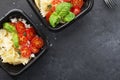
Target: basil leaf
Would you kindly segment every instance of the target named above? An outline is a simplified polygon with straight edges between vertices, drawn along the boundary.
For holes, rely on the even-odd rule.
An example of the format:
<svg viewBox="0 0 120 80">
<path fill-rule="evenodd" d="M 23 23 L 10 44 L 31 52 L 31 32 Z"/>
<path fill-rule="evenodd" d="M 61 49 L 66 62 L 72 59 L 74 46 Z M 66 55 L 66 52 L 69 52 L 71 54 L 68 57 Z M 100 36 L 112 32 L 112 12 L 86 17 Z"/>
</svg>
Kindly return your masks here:
<svg viewBox="0 0 120 80">
<path fill-rule="evenodd" d="M 51 26 L 54 27 L 55 27 L 58 23 L 59 25 L 60 19 L 57 13 L 55 12 L 53 12 L 50 17 L 49 20 Z"/>
<path fill-rule="evenodd" d="M 62 23 L 69 22 L 75 18 L 75 15 L 71 12 L 70 11 L 70 10 L 72 6 L 72 4 L 67 2 L 63 2 L 59 4 L 56 6 L 56 8 L 55 12 L 52 13 L 49 19 L 50 24 L 52 27 L 56 27 L 56 25 L 62 22 Z"/>
<path fill-rule="evenodd" d="M 63 19 L 63 22 L 69 22 L 73 20 L 75 18 L 75 14 L 71 13 L 73 12 L 68 12 L 70 13 L 64 17 L 66 18 Z"/>
<path fill-rule="evenodd" d="M 17 33 L 14 33 L 13 31 L 12 36 L 12 40 L 14 44 L 14 45 L 17 49 L 19 46 L 19 39 Z"/>
<path fill-rule="evenodd" d="M 62 18 L 66 16 L 68 13 L 69 15 L 70 8 L 72 7 L 71 3 L 64 2 L 59 4 L 56 6 L 56 11 L 58 15 Z"/>
<path fill-rule="evenodd" d="M 16 30 L 15 26 L 14 26 L 7 22 L 6 22 L 3 24 L 3 28 L 10 32 L 16 32 Z"/>
</svg>

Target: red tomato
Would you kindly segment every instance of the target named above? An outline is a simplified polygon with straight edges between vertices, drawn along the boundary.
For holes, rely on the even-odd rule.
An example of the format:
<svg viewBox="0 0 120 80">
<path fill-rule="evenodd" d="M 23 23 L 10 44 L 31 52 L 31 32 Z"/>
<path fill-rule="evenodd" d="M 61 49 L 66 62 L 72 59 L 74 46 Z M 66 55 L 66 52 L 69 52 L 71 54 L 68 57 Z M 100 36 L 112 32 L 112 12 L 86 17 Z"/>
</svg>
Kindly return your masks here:
<svg viewBox="0 0 120 80">
<path fill-rule="evenodd" d="M 27 28 L 26 31 L 26 35 L 28 40 L 32 40 L 32 38 L 36 35 L 35 30 L 31 27 L 29 28 Z"/>
<path fill-rule="evenodd" d="M 31 44 L 30 47 L 31 52 L 35 54 L 39 52 L 39 49 L 35 47 Z"/>
<path fill-rule="evenodd" d="M 51 14 L 55 11 L 55 6 L 52 6 L 52 7 L 48 13 L 46 15 L 46 20 L 49 21 L 49 18 Z"/>
<path fill-rule="evenodd" d="M 59 4 L 62 0 L 53 0 L 52 2 L 52 6 L 53 5 Z"/>
<path fill-rule="evenodd" d="M 51 11 L 54 12 L 55 10 L 55 6 L 52 6 Z"/>
<path fill-rule="evenodd" d="M 71 0 L 62 0 L 65 2 L 71 2 Z"/>
<path fill-rule="evenodd" d="M 71 12 L 72 12 L 76 15 L 78 15 L 80 12 L 81 11 L 79 7 L 77 6 L 75 6 L 71 8 Z"/>
<path fill-rule="evenodd" d="M 37 36 L 36 36 L 31 40 L 31 44 L 35 47 L 38 48 L 42 48 L 44 44 L 44 42 L 42 38 Z"/>
<path fill-rule="evenodd" d="M 15 27 L 15 23 L 13 23 L 11 22 L 10 24 Z"/>
<path fill-rule="evenodd" d="M 27 37 L 23 34 L 18 34 L 19 38 L 19 44 L 22 45 L 27 43 L 28 41 Z"/>
<path fill-rule="evenodd" d="M 20 21 L 19 20 L 16 24 L 16 28 L 18 33 L 24 33 L 26 30 L 24 23 Z"/>
<path fill-rule="evenodd" d="M 80 9 L 83 5 L 84 3 L 84 1 L 82 0 L 71 0 L 71 2 L 73 5 L 74 6 L 79 6 Z"/>
<path fill-rule="evenodd" d="M 29 58 L 31 54 L 31 50 L 30 52 L 29 47 L 24 45 L 25 46 L 22 46 L 20 50 L 21 54 L 22 57 Z"/>
<path fill-rule="evenodd" d="M 49 18 L 52 13 L 52 11 L 49 11 L 46 15 L 46 20 L 49 21 Z"/>
</svg>

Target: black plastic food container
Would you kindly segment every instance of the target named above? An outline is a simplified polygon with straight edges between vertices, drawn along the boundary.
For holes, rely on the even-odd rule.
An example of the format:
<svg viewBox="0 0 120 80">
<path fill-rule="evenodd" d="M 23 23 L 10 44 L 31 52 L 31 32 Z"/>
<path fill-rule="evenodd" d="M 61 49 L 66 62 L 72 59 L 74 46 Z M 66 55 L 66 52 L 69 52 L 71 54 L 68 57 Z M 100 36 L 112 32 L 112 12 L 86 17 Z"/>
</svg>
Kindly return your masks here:
<svg viewBox="0 0 120 80">
<path fill-rule="evenodd" d="M 46 40 L 44 35 L 39 31 L 37 27 L 35 27 L 35 26 L 27 15 L 22 11 L 17 9 L 12 9 L 14 10 L 9 11 L 4 17 L 0 19 L 0 28 L 2 28 L 2 24 L 5 22 L 10 22 L 11 17 L 12 18 L 16 18 L 14 17 L 19 18 L 21 18 L 26 20 L 28 24 L 29 23 L 32 27 L 33 25 L 33 27 L 35 30 L 38 36 L 42 37 L 42 38 L 44 41 L 44 45 L 42 49 L 40 50 L 38 54 L 36 54 L 35 58 L 31 59 L 28 64 L 24 65 L 20 64 L 18 65 L 13 65 L 6 63 L 2 63 L 2 60 L 0 60 L 0 66 L 11 75 L 14 76 L 18 75 L 19 74 L 25 70 L 33 63 L 46 51 L 47 47 L 47 40 Z"/>
<path fill-rule="evenodd" d="M 94 3 L 94 0 L 84 0 L 85 3 L 84 4 L 82 8 L 82 9 L 81 13 L 77 15 L 74 19 L 74 20 L 71 21 L 71 22 L 63 24 L 60 24 L 58 25 L 54 28 L 47 22 L 45 18 L 44 19 L 40 13 L 39 9 L 37 7 L 34 2 L 34 0 L 28 0 L 29 3 L 35 12 L 36 12 L 40 19 L 46 27 L 50 29 L 51 30 L 57 31 L 63 28 L 64 28 L 69 25 L 77 19 L 83 16 L 89 12 L 92 8 Z"/>
</svg>

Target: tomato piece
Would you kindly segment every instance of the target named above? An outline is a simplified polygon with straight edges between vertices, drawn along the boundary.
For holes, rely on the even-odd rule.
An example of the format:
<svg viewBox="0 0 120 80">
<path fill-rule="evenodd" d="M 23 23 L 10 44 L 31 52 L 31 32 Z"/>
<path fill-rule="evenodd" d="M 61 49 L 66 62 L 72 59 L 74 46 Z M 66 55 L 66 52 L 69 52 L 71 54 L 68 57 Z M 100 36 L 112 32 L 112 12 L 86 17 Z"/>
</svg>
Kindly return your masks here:
<svg viewBox="0 0 120 80">
<path fill-rule="evenodd" d="M 84 1 L 83 0 L 71 0 L 72 5 L 75 6 L 79 6 L 80 9 L 83 5 L 84 3 Z"/>
<path fill-rule="evenodd" d="M 28 40 L 32 40 L 32 39 L 36 34 L 34 28 L 30 27 L 31 28 L 27 28 L 26 31 L 26 35 Z"/>
<path fill-rule="evenodd" d="M 34 54 L 38 53 L 39 51 L 40 50 L 31 44 L 30 47 L 31 52 Z"/>
<path fill-rule="evenodd" d="M 47 12 L 46 16 L 46 20 L 49 21 L 49 18 L 51 14 L 55 11 L 55 6 L 51 6 L 53 7 L 48 11 L 50 12 Z"/>
<path fill-rule="evenodd" d="M 18 33 L 24 33 L 26 30 L 24 23 L 20 21 L 19 20 L 16 24 L 16 28 Z"/>
<path fill-rule="evenodd" d="M 53 0 L 52 2 L 52 6 L 53 5 L 59 4 L 62 0 Z"/>
<path fill-rule="evenodd" d="M 20 50 L 21 56 L 25 58 L 29 58 L 31 54 L 31 50 L 30 52 L 29 47 L 24 45 L 25 46 L 22 46 Z"/>
<path fill-rule="evenodd" d="M 55 10 L 55 6 L 52 6 L 51 11 L 54 12 Z"/>
<path fill-rule="evenodd" d="M 71 2 L 71 0 L 62 0 L 65 2 Z"/>
<path fill-rule="evenodd" d="M 71 8 L 71 12 L 72 12 L 76 15 L 78 15 L 81 11 L 81 9 L 77 6 L 75 6 Z"/>
<path fill-rule="evenodd" d="M 28 41 L 27 37 L 23 34 L 18 34 L 19 38 L 19 44 L 22 45 L 27 43 Z"/>
<path fill-rule="evenodd" d="M 15 27 L 15 23 L 13 23 L 11 22 L 10 24 Z"/>
<path fill-rule="evenodd" d="M 52 13 L 52 11 L 49 11 L 46 15 L 46 20 L 49 21 L 50 16 Z"/>
<path fill-rule="evenodd" d="M 35 47 L 38 48 L 42 48 L 44 44 L 44 42 L 42 38 L 37 36 L 36 36 L 31 40 L 31 44 Z"/>
</svg>

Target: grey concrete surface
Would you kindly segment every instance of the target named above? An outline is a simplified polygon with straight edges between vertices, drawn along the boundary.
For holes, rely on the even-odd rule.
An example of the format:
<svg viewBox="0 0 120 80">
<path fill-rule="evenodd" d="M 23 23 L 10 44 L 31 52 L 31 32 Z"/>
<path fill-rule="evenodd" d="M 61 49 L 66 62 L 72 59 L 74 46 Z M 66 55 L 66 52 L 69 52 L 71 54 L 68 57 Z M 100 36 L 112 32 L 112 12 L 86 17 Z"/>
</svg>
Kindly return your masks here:
<svg viewBox="0 0 120 80">
<path fill-rule="evenodd" d="M 63 30 L 59 32 L 52 32 L 47 29 L 44 25 L 42 25 L 38 17 L 31 8 L 26 0 L 0 0 L 0 18 L 4 16 L 8 11 L 14 8 L 21 9 L 31 18 L 36 25 L 36 26 L 40 28 L 40 31 L 44 33 L 47 37 L 50 43 L 50 45 L 47 52 L 42 56 L 29 68 L 20 75 L 15 77 L 12 77 L 7 74 L 1 67 L 0 69 L 0 80 L 52 80 L 120 80 L 120 9 L 111 9 L 107 8 L 103 1 L 104 0 L 95 0 L 94 3 L 93 9 L 86 15 L 75 22 Z"/>
</svg>

